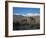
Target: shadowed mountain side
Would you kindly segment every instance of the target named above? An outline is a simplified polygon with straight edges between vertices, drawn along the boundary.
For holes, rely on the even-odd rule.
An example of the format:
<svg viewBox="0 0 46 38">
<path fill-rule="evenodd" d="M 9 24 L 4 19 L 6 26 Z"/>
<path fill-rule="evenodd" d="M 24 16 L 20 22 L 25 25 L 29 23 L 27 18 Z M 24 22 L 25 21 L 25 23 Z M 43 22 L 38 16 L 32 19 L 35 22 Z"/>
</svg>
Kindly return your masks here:
<svg viewBox="0 0 46 38">
<path fill-rule="evenodd" d="M 19 15 L 14 15 L 13 18 L 13 30 L 27 30 L 36 29 L 40 29 L 40 16 L 32 16 L 28 17 Z"/>
</svg>

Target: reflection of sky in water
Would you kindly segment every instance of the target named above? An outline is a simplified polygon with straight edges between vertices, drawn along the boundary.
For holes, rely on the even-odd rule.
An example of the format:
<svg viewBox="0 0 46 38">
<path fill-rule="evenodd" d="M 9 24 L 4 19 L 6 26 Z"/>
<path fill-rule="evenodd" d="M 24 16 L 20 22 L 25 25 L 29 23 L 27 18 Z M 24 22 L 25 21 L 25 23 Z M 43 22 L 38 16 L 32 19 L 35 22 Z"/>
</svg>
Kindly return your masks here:
<svg viewBox="0 0 46 38">
<path fill-rule="evenodd" d="M 15 14 L 20 15 L 30 15 L 32 14 L 35 15 L 33 14 L 38 15 L 40 14 L 40 8 L 29 8 L 17 7 L 13 7 L 13 15 L 17 15 Z"/>
</svg>

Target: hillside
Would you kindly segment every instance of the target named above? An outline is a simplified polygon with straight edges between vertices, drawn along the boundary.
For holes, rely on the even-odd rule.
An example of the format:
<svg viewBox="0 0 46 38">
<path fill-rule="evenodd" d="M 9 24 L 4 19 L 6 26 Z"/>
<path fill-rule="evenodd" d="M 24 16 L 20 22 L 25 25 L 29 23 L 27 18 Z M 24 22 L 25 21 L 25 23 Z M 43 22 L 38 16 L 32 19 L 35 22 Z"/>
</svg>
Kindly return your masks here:
<svg viewBox="0 0 46 38">
<path fill-rule="evenodd" d="M 40 29 L 40 16 L 30 16 L 30 17 L 18 15 L 14 15 L 13 18 L 13 30 L 33 30 Z"/>
<path fill-rule="evenodd" d="M 32 22 L 33 24 L 35 20 L 35 23 L 40 23 L 40 16 L 32 16 L 28 17 L 19 15 L 14 15 L 13 18 L 13 22 L 14 22 L 18 21 L 22 23 L 21 20 L 22 20 L 26 19 L 27 21 L 28 22 L 34 21 Z M 32 19 L 34 20 L 31 20 Z"/>
</svg>

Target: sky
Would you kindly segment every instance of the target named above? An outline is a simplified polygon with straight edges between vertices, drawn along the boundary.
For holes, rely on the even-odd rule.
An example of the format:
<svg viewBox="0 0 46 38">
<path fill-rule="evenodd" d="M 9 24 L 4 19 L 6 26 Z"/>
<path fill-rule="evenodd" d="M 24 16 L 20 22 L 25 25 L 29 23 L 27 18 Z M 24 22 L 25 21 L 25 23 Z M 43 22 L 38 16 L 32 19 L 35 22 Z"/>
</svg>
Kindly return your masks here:
<svg viewBox="0 0 46 38">
<path fill-rule="evenodd" d="M 13 15 L 19 15 L 28 16 L 35 15 L 39 15 L 40 13 L 40 8 L 30 8 L 18 7 L 13 7 Z"/>
</svg>

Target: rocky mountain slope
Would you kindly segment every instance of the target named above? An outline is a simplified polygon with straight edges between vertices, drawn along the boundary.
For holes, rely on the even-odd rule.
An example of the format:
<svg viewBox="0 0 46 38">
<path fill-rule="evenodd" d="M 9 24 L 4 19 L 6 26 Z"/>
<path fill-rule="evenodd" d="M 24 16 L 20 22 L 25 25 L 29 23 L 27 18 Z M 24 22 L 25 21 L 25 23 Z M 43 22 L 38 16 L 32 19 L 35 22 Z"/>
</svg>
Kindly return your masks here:
<svg viewBox="0 0 46 38">
<path fill-rule="evenodd" d="M 22 23 L 23 22 L 24 23 L 25 22 L 31 24 L 35 24 L 33 23 L 37 24 L 35 23 L 40 23 L 40 16 L 32 16 L 28 17 L 20 15 L 14 15 L 13 18 L 13 22 L 16 23 L 17 22 Z M 24 21 L 24 20 L 25 20 L 26 21 Z"/>
</svg>

